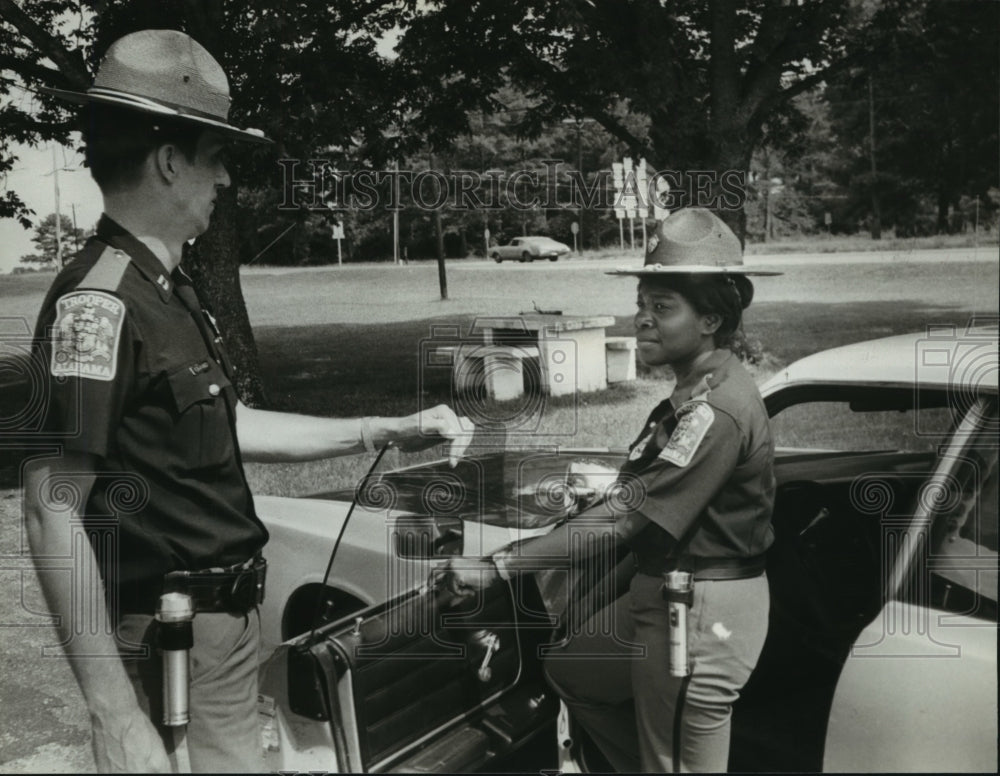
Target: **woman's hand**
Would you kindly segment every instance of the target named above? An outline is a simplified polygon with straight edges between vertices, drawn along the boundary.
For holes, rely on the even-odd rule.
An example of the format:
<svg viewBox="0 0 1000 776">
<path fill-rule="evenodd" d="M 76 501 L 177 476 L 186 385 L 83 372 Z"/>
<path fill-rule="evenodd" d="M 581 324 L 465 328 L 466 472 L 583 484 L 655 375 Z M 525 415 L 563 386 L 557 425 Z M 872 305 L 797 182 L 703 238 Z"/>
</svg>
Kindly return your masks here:
<svg viewBox="0 0 1000 776">
<path fill-rule="evenodd" d="M 436 585 L 446 590 L 456 597 L 465 598 L 476 595 L 482 590 L 488 587 L 499 579 L 496 567 L 490 558 L 461 557 L 457 559 L 449 558 L 445 565 L 436 570 L 432 578 Z"/>
</svg>

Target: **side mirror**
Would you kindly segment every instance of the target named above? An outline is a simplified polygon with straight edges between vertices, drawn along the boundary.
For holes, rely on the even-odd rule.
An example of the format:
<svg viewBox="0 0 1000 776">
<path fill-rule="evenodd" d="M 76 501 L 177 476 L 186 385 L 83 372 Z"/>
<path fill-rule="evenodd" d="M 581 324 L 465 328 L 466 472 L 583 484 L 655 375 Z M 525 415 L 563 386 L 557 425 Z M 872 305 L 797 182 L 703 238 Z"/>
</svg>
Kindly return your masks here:
<svg viewBox="0 0 1000 776">
<path fill-rule="evenodd" d="M 407 515 L 396 519 L 392 534 L 396 557 L 412 559 L 429 559 L 463 555 L 464 547 L 464 523 L 460 518 L 452 516 L 431 516 Z"/>
</svg>

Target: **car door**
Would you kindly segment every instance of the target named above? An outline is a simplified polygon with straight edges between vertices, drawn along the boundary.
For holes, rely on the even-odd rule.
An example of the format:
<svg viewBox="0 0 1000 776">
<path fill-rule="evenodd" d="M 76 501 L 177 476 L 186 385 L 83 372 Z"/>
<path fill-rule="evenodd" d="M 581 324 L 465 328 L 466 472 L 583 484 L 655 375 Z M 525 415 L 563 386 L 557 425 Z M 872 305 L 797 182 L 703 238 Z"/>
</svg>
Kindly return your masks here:
<svg viewBox="0 0 1000 776">
<path fill-rule="evenodd" d="M 900 696 L 882 691 L 885 699 L 877 701 L 870 675 L 893 667 L 900 687 L 921 688 L 926 677 L 910 660 L 879 661 L 869 649 L 863 658 L 859 650 L 898 604 L 889 593 L 893 573 L 899 573 L 905 535 L 928 519 L 919 513 L 925 500 L 949 474 L 948 452 L 968 444 L 961 434 L 964 413 L 957 411 L 950 390 L 916 390 L 913 386 L 831 385 L 799 386 L 767 396 L 778 451 L 776 463 L 778 486 L 774 515 L 775 543 L 769 552 L 768 571 L 772 602 L 767 640 L 755 670 L 734 708 L 730 769 L 750 772 L 844 770 L 851 764 L 869 771 L 880 761 L 859 756 L 846 760 L 834 753 L 854 752 L 858 732 L 882 729 L 883 762 L 892 770 L 907 770 L 899 765 L 899 722 L 908 720 L 915 739 L 934 726 L 935 713 L 921 719 L 901 713 Z M 960 670 L 966 675 L 995 676 L 995 651 L 990 666 L 969 659 Z M 995 718 L 995 696 L 980 693 L 972 707 L 992 704 Z M 853 720 L 857 730 L 847 731 L 844 720 Z M 984 629 L 974 630 L 975 637 L 990 638 Z M 960 704 L 961 693 L 948 700 Z"/>
<path fill-rule="evenodd" d="M 942 772 L 997 772 L 997 559 L 997 403 L 995 397 L 975 401 L 939 458 L 910 522 L 887 526 L 886 535 L 898 549 L 889 575 L 886 604 L 851 646 L 833 699 L 824 752 L 824 770 L 839 772 L 933 771 Z"/>
<path fill-rule="evenodd" d="M 564 589 L 566 582 L 525 573 L 508 582 L 495 579 L 479 595 L 457 599 L 424 575 L 402 594 L 334 622 L 323 624 L 281 646 L 261 669 L 260 714 L 269 768 L 280 771 L 405 772 L 463 772 L 494 767 L 554 725 L 559 703 L 542 678 L 540 655 L 553 636 L 552 588 Z M 361 516 L 377 502 L 393 504 L 381 519 L 390 529 L 383 566 L 389 573 L 401 561 L 421 560 L 428 570 L 447 557 L 457 564 L 456 533 L 462 531 L 463 552 L 477 559 L 495 546 L 492 532 L 507 531 L 510 539 L 529 540 L 567 512 L 564 484 L 571 472 L 588 481 L 587 494 L 608 483 L 606 474 L 618 468 L 590 451 L 582 459 L 555 451 L 465 458 L 454 470 L 442 462 L 368 476 L 355 497 Z M 459 499 L 446 497 L 439 485 L 447 476 L 454 480 L 448 492 Z M 450 512 L 447 520 L 433 513 L 432 509 Z M 467 513 L 476 523 L 461 520 Z"/>
<path fill-rule="evenodd" d="M 542 680 L 537 648 L 552 629 L 531 576 L 509 583 L 497 581 L 478 596 L 458 600 L 441 588 L 425 587 L 386 604 L 364 610 L 347 620 L 327 625 L 280 647 L 261 674 L 261 715 L 269 765 L 272 770 L 356 772 L 465 772 L 481 769 L 512 752 L 541 731 L 554 717 L 558 703 Z"/>
</svg>

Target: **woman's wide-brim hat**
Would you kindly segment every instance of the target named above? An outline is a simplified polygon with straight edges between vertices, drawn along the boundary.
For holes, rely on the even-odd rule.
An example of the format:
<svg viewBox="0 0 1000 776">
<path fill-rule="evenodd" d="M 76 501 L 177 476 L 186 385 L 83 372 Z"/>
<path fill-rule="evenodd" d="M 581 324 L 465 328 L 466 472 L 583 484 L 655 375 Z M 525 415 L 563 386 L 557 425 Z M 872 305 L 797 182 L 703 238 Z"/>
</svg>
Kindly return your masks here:
<svg viewBox="0 0 1000 776">
<path fill-rule="evenodd" d="M 110 105 L 203 126 L 233 140 L 250 143 L 272 143 L 261 130 L 237 128 L 231 125 L 228 118 L 231 102 L 228 80 L 222 68 L 206 49 L 185 33 L 172 30 L 144 30 L 124 36 L 112 44 L 101 61 L 93 86 L 84 92 L 42 88 L 45 92 L 74 103 Z"/>
<path fill-rule="evenodd" d="M 711 211 L 701 208 L 687 208 L 675 212 L 659 222 L 654 233 L 648 240 L 644 264 L 640 270 L 623 268 L 605 273 L 610 275 L 644 277 L 663 276 L 673 274 L 736 274 L 746 276 L 765 276 L 783 274 L 778 272 L 745 269 L 741 243 L 729 227 Z"/>
</svg>

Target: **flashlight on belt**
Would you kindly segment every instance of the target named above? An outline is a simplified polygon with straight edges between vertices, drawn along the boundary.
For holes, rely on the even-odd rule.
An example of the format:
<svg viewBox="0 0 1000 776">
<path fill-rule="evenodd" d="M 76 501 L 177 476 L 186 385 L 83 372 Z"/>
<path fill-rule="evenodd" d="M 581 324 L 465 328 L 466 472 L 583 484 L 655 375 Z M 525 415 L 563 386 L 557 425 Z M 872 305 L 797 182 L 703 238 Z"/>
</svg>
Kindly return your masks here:
<svg viewBox="0 0 1000 776">
<path fill-rule="evenodd" d="M 162 651 L 163 667 L 163 724 L 172 727 L 186 725 L 189 721 L 189 651 L 193 645 L 193 620 L 195 615 L 192 598 L 185 593 L 174 592 L 161 595 L 155 617 L 159 624 L 159 645 Z"/>
<path fill-rule="evenodd" d="M 688 650 L 688 630 L 687 625 L 688 613 L 693 601 L 693 576 L 691 572 L 674 570 L 664 573 L 663 599 L 668 603 L 669 637 L 668 669 L 671 677 L 684 677 L 690 674 Z"/>
</svg>

